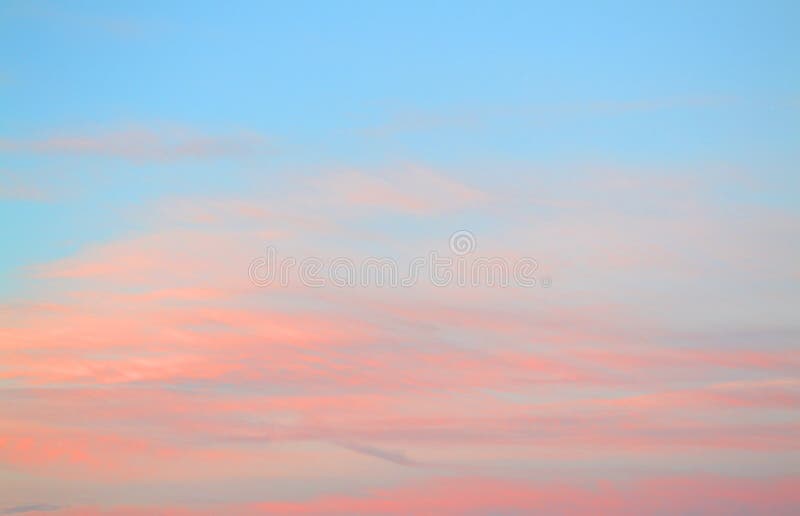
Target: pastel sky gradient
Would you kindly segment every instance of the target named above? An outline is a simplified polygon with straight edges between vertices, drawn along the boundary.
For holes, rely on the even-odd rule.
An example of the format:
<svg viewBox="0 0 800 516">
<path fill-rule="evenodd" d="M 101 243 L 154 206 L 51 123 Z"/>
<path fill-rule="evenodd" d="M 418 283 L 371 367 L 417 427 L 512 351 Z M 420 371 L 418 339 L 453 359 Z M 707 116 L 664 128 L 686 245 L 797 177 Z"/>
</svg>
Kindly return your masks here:
<svg viewBox="0 0 800 516">
<path fill-rule="evenodd" d="M 798 514 L 800 507 L 800 2 L 130 2 L 5 0 L 0 9 L 0 514 Z M 248 278 L 248 265 L 273 245 L 282 256 L 410 259 L 435 251 L 447 255 L 449 235 L 464 228 L 476 235 L 476 256 L 538 260 L 536 288 L 417 284 L 409 288 L 310 288 L 298 282 L 258 288 Z"/>
</svg>

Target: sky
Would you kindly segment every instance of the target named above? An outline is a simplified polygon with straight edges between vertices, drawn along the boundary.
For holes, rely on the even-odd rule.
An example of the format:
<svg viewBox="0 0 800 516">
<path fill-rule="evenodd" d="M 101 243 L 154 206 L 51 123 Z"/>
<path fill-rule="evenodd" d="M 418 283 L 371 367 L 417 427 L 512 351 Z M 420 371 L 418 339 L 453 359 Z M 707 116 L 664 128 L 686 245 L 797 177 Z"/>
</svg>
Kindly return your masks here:
<svg viewBox="0 0 800 516">
<path fill-rule="evenodd" d="M 0 2 L 0 492 L 0 514 L 752 514 L 793 514 L 800 508 L 800 124 L 800 4 L 793 2 L 226 2 L 5 2 Z M 446 266 L 444 276 L 432 277 L 436 259 Z"/>
</svg>

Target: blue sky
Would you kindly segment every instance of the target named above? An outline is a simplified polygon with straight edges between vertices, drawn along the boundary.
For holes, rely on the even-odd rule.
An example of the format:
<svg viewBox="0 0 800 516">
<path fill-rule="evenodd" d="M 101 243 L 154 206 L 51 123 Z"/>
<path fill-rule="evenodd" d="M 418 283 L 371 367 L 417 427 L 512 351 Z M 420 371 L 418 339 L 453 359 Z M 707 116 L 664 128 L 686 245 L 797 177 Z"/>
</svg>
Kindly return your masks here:
<svg viewBox="0 0 800 516">
<path fill-rule="evenodd" d="M 798 92 L 800 63 L 795 23 L 799 9 L 795 2 L 678 2 L 632 6 L 629 2 L 571 3 L 560 6 L 507 2 L 491 7 L 477 3 L 292 3 L 240 3 L 228 7 L 196 1 L 189 10 L 182 3 L 6 2 L 0 7 L 0 104 L 0 137 L 11 140 L 129 125 L 183 125 L 213 132 L 229 130 L 263 132 L 271 141 L 269 167 L 307 167 L 315 164 L 374 165 L 389 161 L 420 160 L 443 167 L 502 162 L 556 163 L 595 159 L 646 165 L 653 160 L 686 168 L 702 164 L 747 168 L 765 179 L 766 187 L 752 197 L 758 201 L 795 204 L 784 185 L 797 189 Z M 28 258 L 63 254 L 63 242 L 82 241 L 94 232 L 105 236 L 115 207 L 162 195 L 168 190 L 240 188 L 235 180 L 219 177 L 248 165 L 222 164 L 223 174 L 193 174 L 193 181 L 147 181 L 147 172 L 125 163 L 83 162 L 3 152 L 1 166 L 19 176 L 68 175 L 90 167 L 103 179 L 76 179 L 97 195 L 80 210 L 71 209 L 85 199 L 60 199 L 45 205 L 5 201 L 2 208 L 15 244 L 3 254 L 2 276 Z M 143 179 L 119 181 L 109 178 L 108 167 Z"/>
<path fill-rule="evenodd" d="M 0 68 L 1 137 L 11 140 L 42 138 L 54 134 L 99 130 L 112 126 L 182 125 L 210 132 L 254 131 L 270 138 L 268 169 L 277 170 L 334 163 L 343 166 L 379 165 L 391 161 L 420 160 L 438 166 L 531 162 L 544 165 L 594 160 L 646 165 L 654 160 L 684 168 L 713 166 L 746 169 L 765 183 L 754 193 L 734 186 L 721 194 L 790 206 L 796 204 L 800 55 L 794 23 L 800 10 L 794 2 L 682 2 L 631 6 L 629 2 L 572 3 L 561 6 L 506 2 L 490 7 L 476 3 L 316 3 L 298 4 L 242 3 L 227 7 L 196 1 L 190 10 L 180 3 L 4 2 L 0 19 Z M 115 208 L 164 195 L 168 191 L 207 191 L 243 188 L 232 176 L 253 163 L 214 164 L 215 174 L 197 174 L 198 164 L 191 164 L 193 180 L 148 180 L 149 169 L 118 162 L 68 160 L 3 151 L 1 166 L 16 176 L 59 175 L 93 192 L 91 203 L 74 195 L 45 204 L 5 201 L 2 209 L 11 235 L 0 267 L 4 277 L 30 257 L 59 256 L 65 245 L 107 235 Z M 134 179 L 113 179 L 122 172 Z"/>
</svg>

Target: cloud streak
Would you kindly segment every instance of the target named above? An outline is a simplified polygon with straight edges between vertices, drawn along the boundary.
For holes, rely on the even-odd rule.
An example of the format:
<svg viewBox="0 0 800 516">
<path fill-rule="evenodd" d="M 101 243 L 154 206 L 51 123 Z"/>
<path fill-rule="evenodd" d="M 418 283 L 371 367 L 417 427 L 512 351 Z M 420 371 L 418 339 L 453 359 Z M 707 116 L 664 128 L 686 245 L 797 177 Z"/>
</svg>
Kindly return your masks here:
<svg viewBox="0 0 800 516">
<path fill-rule="evenodd" d="M 271 147 L 268 140 L 258 133 L 244 132 L 229 134 L 205 134 L 189 128 L 171 127 L 156 128 L 131 126 L 114 128 L 91 132 L 70 132 L 34 139 L 0 139 L 0 150 L 8 153 L 41 156 L 99 158 L 108 158 L 145 163 L 168 163 L 183 160 L 195 160 L 246 157 L 270 152 Z"/>
</svg>

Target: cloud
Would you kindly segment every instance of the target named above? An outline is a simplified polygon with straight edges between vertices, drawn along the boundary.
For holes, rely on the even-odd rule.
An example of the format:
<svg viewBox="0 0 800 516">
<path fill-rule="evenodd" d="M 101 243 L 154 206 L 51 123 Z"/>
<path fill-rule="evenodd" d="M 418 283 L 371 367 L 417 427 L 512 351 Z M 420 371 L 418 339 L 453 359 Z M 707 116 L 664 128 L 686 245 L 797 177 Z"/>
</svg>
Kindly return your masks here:
<svg viewBox="0 0 800 516">
<path fill-rule="evenodd" d="M 391 487 L 375 488 L 355 494 L 317 496 L 303 501 L 281 500 L 234 504 L 207 504 L 203 506 L 90 506 L 66 510 L 63 514 L 99 514 L 105 511 L 133 516 L 160 512 L 185 515 L 228 514 L 318 514 L 335 515 L 364 514 L 384 515 L 429 514 L 455 515 L 478 514 L 563 514 L 588 515 L 601 513 L 629 515 L 642 514 L 793 514 L 800 499 L 800 481 L 796 477 L 777 479 L 745 479 L 705 475 L 646 477 L 618 481 L 580 478 L 569 481 L 560 479 L 542 481 L 479 477 L 447 477 L 407 483 Z"/>
<path fill-rule="evenodd" d="M 1 509 L 0 514 L 17 514 L 31 512 L 47 512 L 60 510 L 62 508 L 60 506 L 48 504 L 31 504 L 29 505 L 23 505 Z"/>
<path fill-rule="evenodd" d="M 269 150 L 269 143 L 262 135 L 250 132 L 243 132 L 228 134 L 206 134 L 187 128 L 173 127 L 167 128 L 123 127 L 91 132 L 69 132 L 36 139 L 0 139 L 0 150 L 15 153 L 45 156 L 66 156 L 121 159 L 137 162 L 173 162 L 178 160 L 228 158 L 250 156 Z"/>
<path fill-rule="evenodd" d="M 11 200 L 36 201 L 41 201 L 47 197 L 42 190 L 22 179 L 21 175 L 4 170 L 0 170 L 0 200 L 4 199 Z"/>
<path fill-rule="evenodd" d="M 347 208 L 358 208 L 421 215 L 432 215 L 461 209 L 486 203 L 490 198 L 485 192 L 428 169 L 409 165 L 393 172 L 368 174 L 357 171 L 341 172 L 324 175 L 311 181 L 317 189 L 317 193 L 330 203 L 332 201 Z"/>
<path fill-rule="evenodd" d="M 738 98 L 727 96 L 686 96 L 680 97 L 625 99 L 613 99 L 564 103 L 508 105 L 488 105 L 480 107 L 444 107 L 440 109 L 411 109 L 407 107 L 402 110 L 388 114 L 383 120 L 362 130 L 363 135 L 380 138 L 397 136 L 409 133 L 438 133 L 454 131 L 482 131 L 505 124 L 526 123 L 550 123 L 564 121 L 576 121 L 599 117 L 614 117 L 640 113 L 656 113 L 680 110 L 705 110 L 726 107 L 738 102 Z"/>
<path fill-rule="evenodd" d="M 408 458 L 403 452 L 391 451 L 368 445 L 344 441 L 340 441 L 335 443 L 344 448 L 355 452 L 374 457 L 396 464 L 404 466 L 415 466 L 419 463 Z"/>
<path fill-rule="evenodd" d="M 797 333 L 765 323 L 748 331 L 736 321 L 693 329 L 664 296 L 673 286 L 659 281 L 691 270 L 691 257 L 715 258 L 712 247 L 722 241 L 735 248 L 776 247 L 761 231 L 743 232 L 737 241 L 721 237 L 730 220 L 702 193 L 688 201 L 692 187 L 677 179 L 599 172 L 571 193 L 576 178 L 537 192 L 557 202 L 535 217 L 530 210 L 531 184 L 522 184 L 498 203 L 490 187 L 466 185 L 457 175 L 412 167 L 358 172 L 322 171 L 309 181 L 296 180 L 264 200 L 251 193 L 200 198 L 163 198 L 145 208 L 136 232 L 82 247 L 71 255 L 27 268 L 28 298 L 0 306 L 0 412 L 14 415 L 0 431 L 0 464 L 7 469 L 59 480 L 84 472 L 102 490 L 116 478 L 217 486 L 238 479 L 285 478 L 290 470 L 308 507 L 329 508 L 330 479 L 336 477 L 345 508 L 378 507 L 353 489 L 440 472 L 533 470 L 547 461 L 574 472 L 588 460 L 614 460 L 611 476 L 634 466 L 655 477 L 681 455 L 682 467 L 726 473 L 737 460 L 753 460 L 753 471 L 788 474 L 798 453 L 797 422 L 790 409 L 797 403 L 799 363 L 790 352 Z M 481 220 L 492 219 L 494 231 L 478 234 L 480 252 L 514 258 L 541 249 L 563 274 L 551 290 L 436 288 L 422 284 L 410 289 L 252 288 L 246 267 L 263 246 L 265 235 L 283 251 L 290 241 L 306 253 L 292 256 L 353 256 L 365 240 L 343 238 L 339 229 L 401 213 L 418 227 L 455 221 L 472 207 L 481 207 Z M 410 234 L 386 232 L 388 244 L 424 253 L 437 245 L 421 231 Z M 707 315 L 709 309 L 685 293 L 699 290 L 693 283 L 688 291 L 676 288 L 685 311 Z M 791 220 L 776 228 L 763 213 L 747 211 L 755 228 L 771 226 L 778 236 L 795 226 Z M 303 509 L 299 503 L 282 506 L 275 499 L 264 506 L 280 513 Z M 725 302 L 751 298 L 735 284 Z M 671 259 L 649 244 L 654 230 Z M 686 201 L 679 213 L 669 209 L 671 195 Z M 460 508 L 441 495 L 443 512 Z M 754 255 L 747 267 L 760 266 Z"/>
</svg>

